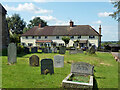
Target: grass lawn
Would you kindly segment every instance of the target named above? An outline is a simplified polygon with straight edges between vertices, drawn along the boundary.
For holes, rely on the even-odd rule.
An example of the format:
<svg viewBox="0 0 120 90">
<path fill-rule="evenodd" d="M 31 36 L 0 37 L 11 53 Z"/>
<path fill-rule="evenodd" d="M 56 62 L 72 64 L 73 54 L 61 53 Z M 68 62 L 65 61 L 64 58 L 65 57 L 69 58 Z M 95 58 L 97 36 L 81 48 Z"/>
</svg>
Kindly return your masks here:
<svg viewBox="0 0 120 90">
<path fill-rule="evenodd" d="M 47 54 L 41 53 L 43 54 L 37 53 L 30 54 L 24 55 L 18 55 L 17 59 L 17 63 L 13 65 L 7 65 L 7 56 L 2 56 L 2 88 L 60 88 L 62 85 L 62 81 L 69 73 L 70 75 L 71 69 L 71 63 L 75 62 L 79 62 L 80 61 L 89 63 L 95 66 L 94 70 L 94 75 L 96 82 L 96 87 L 101 88 L 118 88 L 118 62 L 116 62 L 111 54 L 112 53 L 103 53 L 97 52 L 96 55 L 75 54 L 71 55 L 70 56 L 68 52 L 67 51 L 65 55 L 64 53 L 64 67 L 62 68 L 54 68 L 54 73 L 53 75 L 47 74 L 49 75 L 41 75 L 41 70 L 40 66 L 38 67 L 31 67 L 29 64 L 29 57 L 33 55 L 38 55 L 40 59 L 40 60 L 45 58 L 49 58 L 53 59 L 54 56 L 58 54 L 51 53 Z"/>
</svg>

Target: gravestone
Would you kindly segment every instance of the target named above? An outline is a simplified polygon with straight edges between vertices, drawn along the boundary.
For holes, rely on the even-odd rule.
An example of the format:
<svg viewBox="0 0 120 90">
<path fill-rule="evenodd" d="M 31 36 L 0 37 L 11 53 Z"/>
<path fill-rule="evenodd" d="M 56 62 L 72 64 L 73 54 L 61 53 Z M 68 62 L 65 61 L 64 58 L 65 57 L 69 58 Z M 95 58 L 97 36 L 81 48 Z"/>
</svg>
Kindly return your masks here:
<svg viewBox="0 0 120 90">
<path fill-rule="evenodd" d="M 91 54 L 95 54 L 96 48 L 95 50 L 95 45 L 92 45 L 89 50 L 90 55 Z"/>
<path fill-rule="evenodd" d="M 77 63 L 72 63 L 71 69 L 71 73 L 85 75 L 93 75 L 93 72 L 94 66 L 84 62 L 75 62 Z"/>
<path fill-rule="evenodd" d="M 77 50 L 71 50 L 70 49 L 69 54 L 77 54 Z"/>
<path fill-rule="evenodd" d="M 49 53 L 49 48 L 45 47 L 44 49 L 44 53 Z"/>
<path fill-rule="evenodd" d="M 59 54 L 65 54 L 66 50 L 66 47 L 65 46 L 61 46 L 60 48 L 59 46 Z"/>
<path fill-rule="evenodd" d="M 54 53 L 57 53 L 57 49 L 58 48 L 54 47 Z"/>
<path fill-rule="evenodd" d="M 77 49 L 77 53 L 83 53 L 83 50 L 79 49 L 78 51 Z"/>
<path fill-rule="evenodd" d="M 52 74 L 54 73 L 53 60 L 51 59 L 42 59 L 41 62 L 41 74 L 45 74 L 45 75 L 49 73 Z"/>
<path fill-rule="evenodd" d="M 37 53 L 37 47 L 32 47 L 31 50 L 32 53 Z"/>
<path fill-rule="evenodd" d="M 8 63 L 12 64 L 17 62 L 16 55 L 17 55 L 16 52 L 17 54 L 16 49 L 16 44 L 14 43 L 10 43 L 8 46 Z"/>
<path fill-rule="evenodd" d="M 28 47 L 24 47 L 24 52 L 28 54 L 30 53 L 30 52 Z"/>
<path fill-rule="evenodd" d="M 29 62 L 30 66 L 39 66 L 39 57 L 37 55 L 33 55 L 29 58 Z"/>
<path fill-rule="evenodd" d="M 60 55 L 56 55 L 55 57 L 54 55 L 54 67 L 64 67 L 64 56 Z"/>
<path fill-rule="evenodd" d="M 50 47 L 49 52 L 50 53 L 52 53 L 52 49 Z"/>
</svg>

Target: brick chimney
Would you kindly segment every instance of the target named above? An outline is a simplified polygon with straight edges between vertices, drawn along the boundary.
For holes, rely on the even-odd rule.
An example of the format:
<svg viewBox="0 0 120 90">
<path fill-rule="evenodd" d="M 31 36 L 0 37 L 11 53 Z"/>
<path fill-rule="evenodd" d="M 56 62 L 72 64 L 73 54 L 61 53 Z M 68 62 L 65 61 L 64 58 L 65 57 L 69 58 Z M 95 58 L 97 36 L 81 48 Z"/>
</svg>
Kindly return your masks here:
<svg viewBox="0 0 120 90">
<path fill-rule="evenodd" d="M 100 33 L 99 40 L 99 48 L 101 48 L 101 24 L 99 27 L 99 35 Z"/>
<path fill-rule="evenodd" d="M 41 28 L 41 24 L 39 24 L 39 28 Z"/>
<path fill-rule="evenodd" d="M 101 36 L 101 24 L 99 27 L 99 33 Z"/>
<path fill-rule="evenodd" d="M 74 23 L 71 19 L 70 21 L 70 27 L 73 27 L 74 25 Z"/>
</svg>

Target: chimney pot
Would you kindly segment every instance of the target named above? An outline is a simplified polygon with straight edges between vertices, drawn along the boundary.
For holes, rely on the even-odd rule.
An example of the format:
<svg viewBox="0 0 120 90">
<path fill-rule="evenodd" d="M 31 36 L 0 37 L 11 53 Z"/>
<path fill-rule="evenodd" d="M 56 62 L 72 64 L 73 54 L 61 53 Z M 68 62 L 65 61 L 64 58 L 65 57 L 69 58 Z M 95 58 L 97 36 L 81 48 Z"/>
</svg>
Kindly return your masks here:
<svg viewBox="0 0 120 90">
<path fill-rule="evenodd" d="M 39 28 L 41 28 L 41 24 L 39 24 Z"/>
<path fill-rule="evenodd" d="M 99 33 L 101 36 L 101 24 L 99 27 Z"/>
<path fill-rule="evenodd" d="M 70 27 L 73 27 L 74 25 L 74 23 L 71 19 L 70 21 Z"/>
</svg>

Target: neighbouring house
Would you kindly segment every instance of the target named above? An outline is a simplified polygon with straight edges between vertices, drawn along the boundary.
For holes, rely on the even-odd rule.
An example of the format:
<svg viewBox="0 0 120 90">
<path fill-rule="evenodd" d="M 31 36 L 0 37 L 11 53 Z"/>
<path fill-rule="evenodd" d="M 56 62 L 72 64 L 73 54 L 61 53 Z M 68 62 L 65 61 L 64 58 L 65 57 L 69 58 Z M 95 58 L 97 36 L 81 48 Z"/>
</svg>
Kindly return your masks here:
<svg viewBox="0 0 120 90">
<path fill-rule="evenodd" d="M 72 21 L 70 21 L 70 25 L 62 26 L 47 26 L 41 27 L 41 24 L 38 25 L 40 26 L 34 26 L 33 28 L 29 30 L 25 33 L 21 35 L 21 41 L 22 45 L 27 46 L 40 46 L 40 47 L 44 45 L 45 44 L 47 44 L 47 46 L 51 46 L 54 43 L 56 43 L 56 47 L 57 46 L 65 45 L 64 41 L 62 39 L 63 36 L 69 36 L 70 38 L 69 44 L 68 45 L 69 47 L 74 45 L 74 43 L 77 39 L 79 45 L 77 46 L 84 47 L 90 47 L 91 45 L 95 45 L 96 47 L 100 46 L 101 42 L 101 26 L 100 24 L 99 33 L 93 28 L 89 25 L 74 25 L 74 22 Z"/>
<path fill-rule="evenodd" d="M 9 32 L 7 26 L 6 16 L 7 12 L 4 7 L 0 4 L 0 50 L 5 49 L 3 48 L 7 48 L 9 41 Z"/>
</svg>

